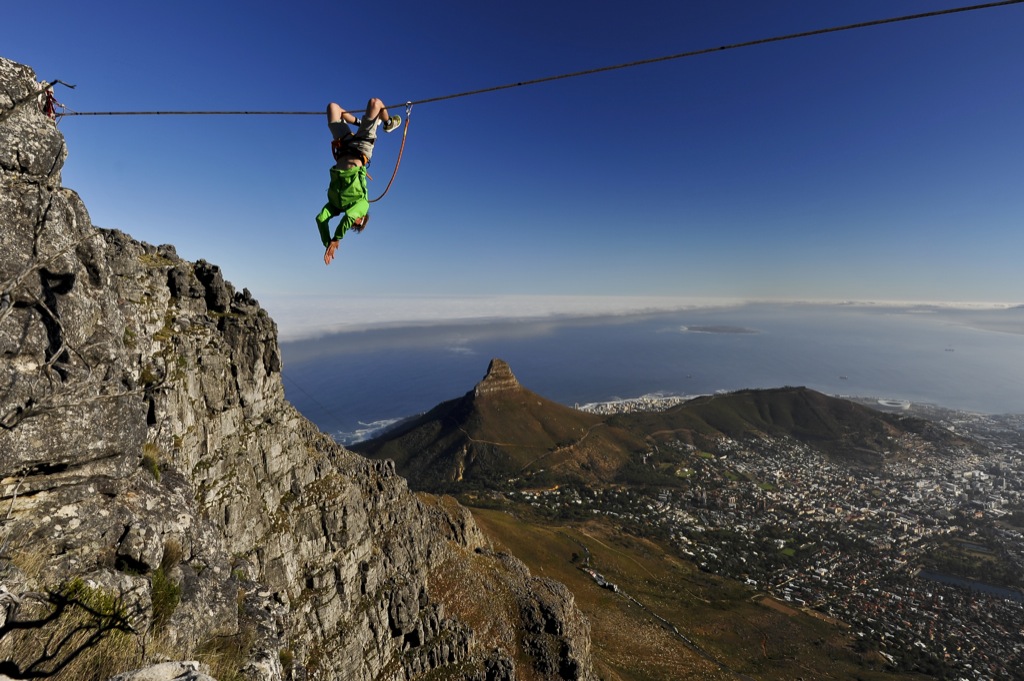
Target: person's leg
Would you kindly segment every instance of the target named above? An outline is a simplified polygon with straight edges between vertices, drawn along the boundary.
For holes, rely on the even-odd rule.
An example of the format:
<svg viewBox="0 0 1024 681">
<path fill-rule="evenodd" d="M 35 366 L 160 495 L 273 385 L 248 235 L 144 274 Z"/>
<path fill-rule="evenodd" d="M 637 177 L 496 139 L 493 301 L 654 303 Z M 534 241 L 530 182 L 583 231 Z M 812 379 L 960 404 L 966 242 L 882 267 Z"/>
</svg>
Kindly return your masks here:
<svg viewBox="0 0 1024 681">
<path fill-rule="evenodd" d="M 384 107 L 380 99 L 372 99 L 367 102 L 367 107 L 362 118 L 358 122 L 358 127 L 354 134 L 354 139 L 350 142 L 350 146 L 365 157 L 367 163 L 373 155 L 374 145 L 377 135 L 378 116 Z"/>
<path fill-rule="evenodd" d="M 355 134 L 357 138 L 362 139 L 371 140 L 376 138 L 376 129 L 379 121 L 387 123 L 389 115 L 387 110 L 381 99 L 376 98 L 371 98 L 367 103 L 362 119 L 358 123 L 358 128 Z"/>
<path fill-rule="evenodd" d="M 378 121 L 382 123 L 384 128 L 385 132 L 390 132 L 397 128 L 401 123 L 401 116 L 391 116 L 384 104 L 379 98 L 373 98 L 368 101 L 366 113 L 363 120 L 371 122 L 372 126 L 375 127 Z M 365 122 L 360 129 L 367 127 Z"/>
<path fill-rule="evenodd" d="M 326 110 L 328 125 L 332 135 L 332 152 L 338 167 L 347 168 L 362 164 L 361 155 L 356 163 L 356 154 L 348 153 L 347 149 L 353 135 L 349 123 L 355 123 L 356 119 L 354 115 L 346 111 L 336 103 L 330 102 Z"/>
<path fill-rule="evenodd" d="M 331 236 L 329 226 L 329 220 L 337 215 L 338 213 L 328 202 L 315 219 L 322 243 L 327 248 L 331 240 Z"/>
<path fill-rule="evenodd" d="M 342 108 L 342 107 L 336 103 L 332 102 L 328 104 L 326 113 L 329 128 L 334 138 L 339 139 L 351 134 L 351 130 L 347 124 L 353 124 L 357 123 L 356 117 Z"/>
<path fill-rule="evenodd" d="M 356 124 L 359 119 L 353 114 L 345 110 L 338 104 L 334 102 L 328 103 L 327 111 L 328 123 L 340 121 L 350 124 Z"/>
<path fill-rule="evenodd" d="M 367 104 L 366 111 L 364 115 L 364 119 L 368 119 L 372 121 L 380 121 L 386 124 L 390 116 L 382 100 L 378 98 L 371 98 Z"/>
</svg>

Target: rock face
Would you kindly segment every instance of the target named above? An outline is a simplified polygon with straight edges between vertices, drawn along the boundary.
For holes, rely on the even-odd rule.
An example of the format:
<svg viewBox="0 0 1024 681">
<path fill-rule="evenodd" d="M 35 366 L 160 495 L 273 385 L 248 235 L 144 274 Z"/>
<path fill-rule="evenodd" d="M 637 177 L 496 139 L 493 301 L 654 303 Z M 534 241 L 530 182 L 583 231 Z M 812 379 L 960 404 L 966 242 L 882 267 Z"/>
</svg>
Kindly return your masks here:
<svg viewBox="0 0 1024 681">
<path fill-rule="evenodd" d="M 22 679 L 43 671 L 57 678 L 158 678 L 167 660 L 187 660 L 196 678 L 293 679 L 475 679 L 593 679 L 587 624 L 562 585 L 531 577 L 516 559 L 492 552 L 467 511 L 448 499 L 413 495 L 390 461 L 367 461 L 322 435 L 284 399 L 275 324 L 246 290 L 236 291 L 214 264 L 182 261 L 171 246 L 144 245 L 117 231 L 94 228 L 79 196 L 61 185 L 60 171 L 67 152 L 62 135 L 36 106 L 36 79 L 31 69 L 0 58 L 0 520 L 0 674 Z M 487 558 L 488 579 L 500 579 L 509 606 L 470 623 L 458 604 L 468 596 L 443 576 L 456 573 L 470 575 Z M 507 365 L 496 368 L 495 384 L 516 383 Z M 510 628 L 521 635 L 498 637 L 487 632 Z"/>
<path fill-rule="evenodd" d="M 474 394 L 478 397 L 490 394 L 520 390 L 521 386 L 513 374 L 509 365 L 503 360 L 495 358 L 491 360 L 486 375 L 474 388 Z"/>
</svg>

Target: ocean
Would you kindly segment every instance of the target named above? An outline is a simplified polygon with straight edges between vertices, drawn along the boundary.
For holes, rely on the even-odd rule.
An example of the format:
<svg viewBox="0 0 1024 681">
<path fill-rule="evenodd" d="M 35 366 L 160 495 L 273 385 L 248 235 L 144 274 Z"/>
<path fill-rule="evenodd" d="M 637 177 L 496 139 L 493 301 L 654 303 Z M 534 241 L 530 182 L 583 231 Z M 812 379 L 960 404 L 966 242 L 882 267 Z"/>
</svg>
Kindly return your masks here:
<svg viewBox="0 0 1024 681">
<path fill-rule="evenodd" d="M 645 396 L 693 396 L 740 389 L 803 386 L 833 395 L 927 403 L 953 409 L 989 414 L 1024 413 L 1024 308 L 968 309 L 916 306 L 779 304 L 750 304 L 737 306 L 609 317 L 496 320 L 457 324 L 422 325 L 338 333 L 316 339 L 281 343 L 287 399 L 323 430 L 345 445 L 369 437 L 396 420 L 422 413 L 439 403 L 465 394 L 484 376 L 491 358 L 505 359 L 523 386 L 568 407 Z"/>
</svg>

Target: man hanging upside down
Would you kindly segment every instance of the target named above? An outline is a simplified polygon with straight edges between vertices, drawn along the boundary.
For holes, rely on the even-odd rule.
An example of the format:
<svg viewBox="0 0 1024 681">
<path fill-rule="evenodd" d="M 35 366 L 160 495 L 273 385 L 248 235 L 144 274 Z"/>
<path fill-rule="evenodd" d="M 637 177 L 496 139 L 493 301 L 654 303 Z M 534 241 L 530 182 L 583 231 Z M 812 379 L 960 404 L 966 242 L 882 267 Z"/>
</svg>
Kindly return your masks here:
<svg viewBox="0 0 1024 681">
<path fill-rule="evenodd" d="M 392 132 L 401 124 L 401 116 L 391 116 L 380 99 L 374 98 L 369 100 L 361 120 L 332 101 L 327 108 L 328 125 L 332 135 L 332 148 L 335 164 L 330 170 L 330 184 L 328 190 L 328 200 L 315 219 L 325 249 L 324 262 L 328 266 L 334 257 L 340 241 L 350 228 L 360 233 L 369 220 L 369 202 L 367 197 L 366 168 L 372 156 L 377 126 L 383 123 L 385 132 Z M 329 220 L 339 215 L 343 216 L 332 237 L 329 228 Z M 349 125 L 357 125 L 357 131 L 353 133 Z"/>
</svg>

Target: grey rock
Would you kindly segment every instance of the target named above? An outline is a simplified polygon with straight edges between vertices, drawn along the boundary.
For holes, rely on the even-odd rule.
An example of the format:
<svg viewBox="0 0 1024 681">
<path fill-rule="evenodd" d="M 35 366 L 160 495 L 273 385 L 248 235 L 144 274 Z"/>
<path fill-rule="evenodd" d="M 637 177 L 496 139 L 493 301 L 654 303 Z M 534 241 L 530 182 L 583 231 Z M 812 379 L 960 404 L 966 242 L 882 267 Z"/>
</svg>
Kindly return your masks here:
<svg viewBox="0 0 1024 681">
<path fill-rule="evenodd" d="M 523 389 L 507 364 L 504 360 L 495 358 L 491 360 L 484 378 L 474 387 L 474 395 L 479 396 L 501 392 L 511 392 Z"/>
<path fill-rule="evenodd" d="M 194 660 L 185 662 L 167 662 L 115 676 L 109 681 L 218 681 L 202 671 L 204 667 Z"/>
<path fill-rule="evenodd" d="M 470 513 L 453 501 L 416 497 L 390 462 L 367 461 L 321 433 L 285 400 L 276 325 L 247 290 L 236 291 L 215 264 L 182 261 L 171 246 L 142 244 L 122 232 L 95 227 L 78 195 L 60 185 L 60 169 L 67 152 L 61 134 L 35 105 L 36 78 L 29 68 L 0 58 L 0 509 L 0 582 L 15 608 L 22 594 L 45 593 L 70 585 L 115 599 L 141 659 L 116 681 L 215 677 L 220 663 L 226 676 L 264 680 L 295 679 L 412 680 L 443 670 L 444 678 L 516 679 L 514 637 L 497 652 L 485 647 L 430 585 L 451 557 L 490 549 Z M 565 588 L 533 577 L 511 558 L 494 569 L 516 596 L 532 665 L 523 678 L 593 678 L 586 624 Z M 0 659 L 23 665 L 15 636 L 0 636 Z M 146 667 L 169 658 L 197 658 L 211 669 L 186 669 L 180 661 Z"/>
<path fill-rule="evenodd" d="M 67 153 L 63 138 L 56 129 L 56 125 L 40 113 L 40 87 L 29 67 L 0 58 L 0 169 L 15 172 L 29 179 L 45 179 L 59 183 L 59 174 Z M 50 125 L 40 125 L 41 119 Z"/>
</svg>

